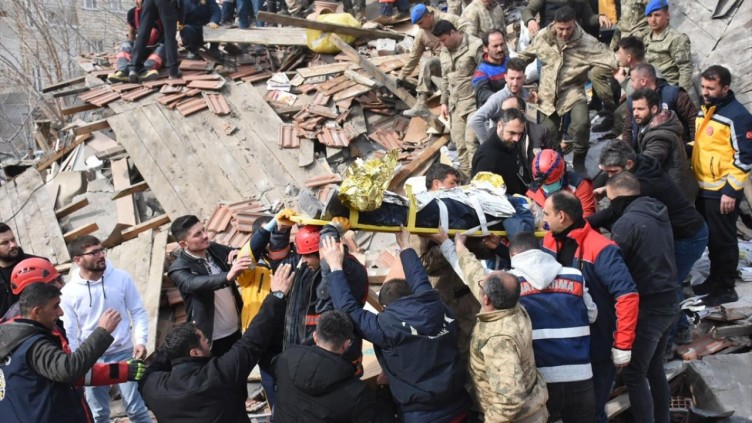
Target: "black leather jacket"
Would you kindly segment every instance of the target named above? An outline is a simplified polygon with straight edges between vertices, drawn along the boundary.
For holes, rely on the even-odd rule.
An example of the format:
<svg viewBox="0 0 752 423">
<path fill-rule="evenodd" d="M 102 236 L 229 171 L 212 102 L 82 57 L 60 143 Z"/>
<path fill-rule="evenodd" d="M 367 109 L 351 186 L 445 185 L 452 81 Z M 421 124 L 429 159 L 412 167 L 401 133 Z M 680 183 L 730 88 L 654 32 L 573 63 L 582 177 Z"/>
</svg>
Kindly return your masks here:
<svg viewBox="0 0 752 423">
<path fill-rule="evenodd" d="M 228 282 L 226 278 L 229 267 L 227 260 L 232 248 L 212 242 L 207 251 L 222 270 L 220 274 L 210 275 L 202 259 L 195 258 L 183 250 L 170 267 L 168 275 L 172 281 L 178 288 L 185 303 L 189 322 L 194 320 L 206 337 L 211 341 L 213 332 L 214 306 L 214 291 L 227 287 L 231 288 L 235 301 L 236 310 L 239 317 L 242 307 L 242 299 L 234 282 Z"/>
</svg>

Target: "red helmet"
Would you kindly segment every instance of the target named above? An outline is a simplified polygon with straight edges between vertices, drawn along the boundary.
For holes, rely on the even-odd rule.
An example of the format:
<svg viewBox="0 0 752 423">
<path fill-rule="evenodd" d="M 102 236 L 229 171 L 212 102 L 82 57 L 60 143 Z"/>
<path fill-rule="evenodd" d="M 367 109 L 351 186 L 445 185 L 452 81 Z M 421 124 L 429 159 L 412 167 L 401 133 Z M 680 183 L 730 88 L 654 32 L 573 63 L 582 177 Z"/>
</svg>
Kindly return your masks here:
<svg viewBox="0 0 752 423">
<path fill-rule="evenodd" d="M 299 229 L 295 238 L 295 242 L 297 253 L 305 255 L 315 253 L 319 251 L 320 234 L 318 226 L 306 225 Z"/>
<path fill-rule="evenodd" d="M 35 257 L 23 260 L 14 267 L 11 277 L 11 287 L 13 295 L 20 295 L 27 285 L 38 282 L 49 283 L 60 277 L 60 274 L 48 260 L 41 258 Z"/>
<path fill-rule="evenodd" d="M 533 178 L 539 185 L 546 185 L 554 183 L 558 181 L 564 176 L 566 169 L 566 165 L 561 155 L 555 151 L 550 149 L 545 149 L 536 154 L 533 160 Z"/>
</svg>

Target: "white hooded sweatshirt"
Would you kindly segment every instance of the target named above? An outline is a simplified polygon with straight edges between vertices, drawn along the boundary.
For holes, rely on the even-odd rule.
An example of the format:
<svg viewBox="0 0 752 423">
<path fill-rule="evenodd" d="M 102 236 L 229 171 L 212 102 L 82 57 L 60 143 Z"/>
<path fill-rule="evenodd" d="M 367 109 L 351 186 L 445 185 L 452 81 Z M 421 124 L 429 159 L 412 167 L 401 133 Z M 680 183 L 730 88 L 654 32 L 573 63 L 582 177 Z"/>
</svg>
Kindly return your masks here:
<svg viewBox="0 0 752 423">
<path fill-rule="evenodd" d="M 115 339 L 105 354 L 118 353 L 133 348 L 134 344 L 146 345 L 148 334 L 148 317 L 134 283 L 129 274 L 123 270 L 115 268 L 107 258 L 104 274 L 99 280 L 91 281 L 82 278 L 77 268 L 71 270 L 71 280 L 62 288 L 61 304 L 64 314 L 62 318 L 71 349 L 75 352 L 79 346 L 98 326 L 99 319 L 107 309 L 111 308 L 120 313 L 122 320 L 112 335 Z M 131 327 L 133 327 L 133 340 L 131 334 Z"/>
</svg>

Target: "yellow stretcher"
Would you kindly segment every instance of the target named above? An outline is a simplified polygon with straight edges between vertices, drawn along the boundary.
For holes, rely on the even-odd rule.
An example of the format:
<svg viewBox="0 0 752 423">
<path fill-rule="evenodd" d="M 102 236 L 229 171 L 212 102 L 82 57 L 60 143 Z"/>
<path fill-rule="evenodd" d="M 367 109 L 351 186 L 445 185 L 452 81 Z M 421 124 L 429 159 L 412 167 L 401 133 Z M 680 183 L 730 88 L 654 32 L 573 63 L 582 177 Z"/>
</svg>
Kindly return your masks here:
<svg viewBox="0 0 752 423">
<path fill-rule="evenodd" d="M 418 209 L 416 199 L 408 185 L 405 190 L 408 198 L 408 220 L 405 226 L 408 231 L 412 234 L 434 234 L 438 233 L 438 228 L 417 227 L 415 224 Z M 400 226 L 382 226 L 360 223 L 359 220 L 359 211 L 354 209 L 350 209 L 349 218 L 350 229 L 373 232 L 400 232 Z M 469 236 L 484 236 L 489 234 L 493 234 L 501 236 L 507 236 L 506 231 L 500 230 L 488 230 L 485 235 L 480 226 L 468 229 L 450 229 L 447 231 L 449 235 L 459 234 Z M 296 223 L 303 225 L 323 226 L 331 222 L 327 220 L 314 219 L 302 216 L 294 216 L 289 219 Z M 545 231 L 536 231 L 535 235 L 541 239 L 547 232 Z M 489 225 L 499 223 L 499 221 L 492 221 Z"/>
</svg>

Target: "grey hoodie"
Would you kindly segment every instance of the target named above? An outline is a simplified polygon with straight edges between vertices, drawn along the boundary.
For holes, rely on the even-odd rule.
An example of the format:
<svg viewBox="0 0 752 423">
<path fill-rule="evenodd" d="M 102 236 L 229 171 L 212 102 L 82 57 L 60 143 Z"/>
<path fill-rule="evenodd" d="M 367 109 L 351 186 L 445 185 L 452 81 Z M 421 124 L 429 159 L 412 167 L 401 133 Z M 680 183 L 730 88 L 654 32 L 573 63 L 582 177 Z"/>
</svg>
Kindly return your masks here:
<svg viewBox="0 0 752 423">
<path fill-rule="evenodd" d="M 534 249 L 517 254 L 511 257 L 511 273 L 517 276 L 521 276 L 537 290 L 542 290 L 548 287 L 557 277 L 561 273 L 582 273 L 576 269 L 563 267 L 553 256 L 539 249 Z M 595 322 L 598 313 L 597 308 L 590 295 L 583 276 L 583 285 L 585 286 L 583 297 L 587 310 L 589 323 Z"/>
</svg>

